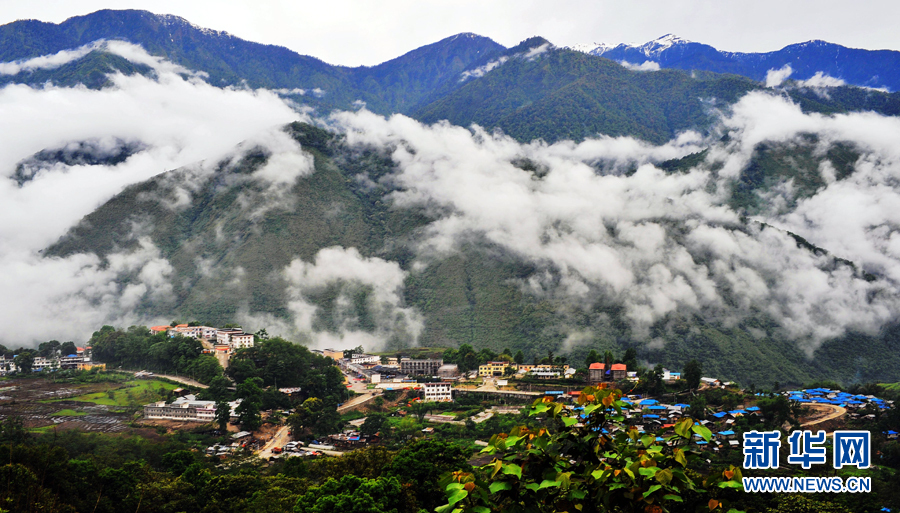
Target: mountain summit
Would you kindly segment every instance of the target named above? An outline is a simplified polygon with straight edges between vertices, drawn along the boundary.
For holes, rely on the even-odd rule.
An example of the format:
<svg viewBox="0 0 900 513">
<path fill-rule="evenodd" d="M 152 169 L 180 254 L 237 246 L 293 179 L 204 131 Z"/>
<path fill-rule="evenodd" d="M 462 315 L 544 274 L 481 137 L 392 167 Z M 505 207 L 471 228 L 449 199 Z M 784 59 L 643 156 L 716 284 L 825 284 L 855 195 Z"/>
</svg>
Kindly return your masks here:
<svg viewBox="0 0 900 513">
<path fill-rule="evenodd" d="M 790 66 L 792 80 L 808 80 L 818 74 L 838 79 L 850 85 L 874 88 L 885 88 L 892 91 L 900 90 L 900 52 L 891 50 L 874 50 L 854 49 L 819 40 L 789 45 L 777 51 L 761 53 L 724 52 L 705 44 L 690 41 L 668 34 L 657 39 L 638 46 L 624 44 L 614 45 L 605 44 L 575 45 L 572 49 L 618 61 L 640 64 L 648 60 L 657 64 L 662 68 L 709 71 L 742 75 L 755 80 L 764 81 L 769 70 L 775 70 Z"/>
</svg>

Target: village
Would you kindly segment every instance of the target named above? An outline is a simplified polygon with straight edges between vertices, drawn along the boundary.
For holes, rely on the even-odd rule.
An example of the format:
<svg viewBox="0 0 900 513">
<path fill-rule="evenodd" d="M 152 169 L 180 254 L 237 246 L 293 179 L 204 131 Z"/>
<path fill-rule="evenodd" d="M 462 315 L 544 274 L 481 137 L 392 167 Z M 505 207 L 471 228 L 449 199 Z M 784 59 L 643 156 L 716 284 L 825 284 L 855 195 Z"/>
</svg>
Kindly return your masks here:
<svg viewBox="0 0 900 513">
<path fill-rule="evenodd" d="M 298 434 L 295 438 L 282 420 L 293 411 L 267 412 L 275 419 L 273 428 L 264 433 L 237 430 L 236 409 L 241 400 L 230 402 L 231 442 L 207 447 L 207 454 L 225 458 L 246 448 L 266 460 L 295 456 L 341 456 L 344 452 L 383 442 L 383 432 L 362 429 L 371 414 L 395 419 L 417 417 L 416 431 L 403 433 L 406 438 L 441 436 L 447 426 L 477 426 L 494 417 L 518 418 L 534 400 L 546 398 L 567 404 L 566 408 L 578 412 L 577 398 L 585 386 L 613 387 L 628 391 L 640 381 L 636 371 L 630 371 L 625 364 L 596 362 L 590 365 L 586 381 L 575 378 L 576 370 L 568 365 L 523 364 L 507 361 L 490 361 L 471 371 L 461 373 L 457 364 L 446 363 L 440 358 L 417 359 L 326 349 L 316 353 L 334 360 L 344 375 L 346 387 L 354 392 L 352 398 L 338 407 L 338 412 L 349 420 L 341 431 L 315 438 Z M 880 412 L 893 407 L 892 400 L 826 388 L 817 388 L 767 393 L 742 391 L 735 383 L 702 376 L 696 394 L 719 392 L 734 398 L 732 404 L 701 406 L 701 410 L 684 394 L 684 401 L 667 400 L 640 393 L 626 393 L 622 400 L 624 422 L 613 430 L 635 428 L 640 434 L 652 434 L 663 445 L 680 419 L 689 415 L 712 433 L 709 441 L 696 434 L 689 443 L 701 451 L 741 453 L 741 432 L 763 425 L 790 428 L 785 419 L 765 418 L 768 413 L 756 403 L 779 397 L 792 406 L 803 427 L 830 430 L 850 425 L 858 426 L 874 421 Z M 161 401 L 144 406 L 144 419 L 208 423 L 216 417 L 215 402 L 198 400 L 194 395 L 183 395 L 172 402 Z M 683 388 L 682 373 L 663 369 L 661 375 L 666 385 Z M 224 336 L 215 350 L 228 354 Z M 400 396 L 392 405 L 384 406 L 387 396 Z M 278 389 L 289 397 L 300 389 Z M 474 446 L 488 445 L 484 439 L 472 439 Z M 897 432 L 883 433 L 887 439 L 896 439 Z M 674 399 L 678 395 L 664 394 Z"/>
</svg>

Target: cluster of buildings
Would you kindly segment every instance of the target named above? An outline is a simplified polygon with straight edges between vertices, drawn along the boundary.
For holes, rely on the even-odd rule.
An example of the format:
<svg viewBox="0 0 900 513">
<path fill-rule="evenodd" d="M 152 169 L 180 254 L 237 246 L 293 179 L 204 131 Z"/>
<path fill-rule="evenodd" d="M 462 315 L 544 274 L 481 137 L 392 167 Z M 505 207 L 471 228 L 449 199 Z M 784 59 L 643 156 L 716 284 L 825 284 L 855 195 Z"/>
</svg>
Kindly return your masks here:
<svg viewBox="0 0 900 513">
<path fill-rule="evenodd" d="M 566 364 L 560 365 L 536 364 L 518 364 L 513 362 L 503 361 L 491 361 L 479 366 L 478 371 L 478 377 L 498 377 L 511 374 L 523 376 L 527 375 L 542 378 L 553 378 L 570 377 L 575 374 L 575 369 Z"/>
<path fill-rule="evenodd" d="M 106 364 L 93 361 L 90 347 L 76 347 L 76 353 L 67 355 L 56 354 L 48 356 L 35 356 L 32 361 L 31 372 L 65 370 L 89 370 L 97 368 L 103 370 L 106 368 Z M 20 370 L 14 361 L 18 355 L 15 355 L 11 358 L 6 358 L 5 355 L 0 355 L 0 376 L 17 372 Z"/>
<path fill-rule="evenodd" d="M 255 343 L 255 336 L 250 333 L 246 333 L 240 328 L 217 328 L 206 326 L 193 326 L 186 324 L 180 324 L 173 326 L 155 326 L 150 328 L 151 334 L 166 333 L 170 338 L 179 335 L 197 339 L 204 343 L 204 352 L 217 355 L 221 353 L 228 355 L 239 349 L 253 347 Z"/>
<path fill-rule="evenodd" d="M 673 430 L 674 426 L 687 412 L 689 405 L 681 403 L 675 404 L 664 404 L 652 399 L 642 399 L 638 396 L 629 396 L 622 400 L 627 406 L 623 411 L 626 429 L 633 427 L 641 433 L 653 434 L 657 435 L 656 440 L 662 442 L 666 441 L 661 435 Z M 748 416 L 759 415 L 760 408 L 753 406 L 726 412 L 719 412 L 713 415 L 713 420 L 704 420 L 699 422 L 711 431 L 713 435 L 709 442 L 703 440 L 701 436 L 694 434 L 689 443 L 716 452 L 724 448 L 737 448 L 740 444 L 737 433 L 731 428 L 735 420 L 742 416 Z"/>
</svg>

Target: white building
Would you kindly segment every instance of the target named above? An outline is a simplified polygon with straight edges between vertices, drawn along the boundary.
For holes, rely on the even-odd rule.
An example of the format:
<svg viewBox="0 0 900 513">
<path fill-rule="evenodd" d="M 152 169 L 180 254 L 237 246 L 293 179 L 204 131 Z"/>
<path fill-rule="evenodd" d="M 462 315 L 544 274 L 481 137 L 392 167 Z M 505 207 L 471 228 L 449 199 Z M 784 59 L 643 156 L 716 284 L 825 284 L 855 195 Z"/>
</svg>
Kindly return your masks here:
<svg viewBox="0 0 900 513">
<path fill-rule="evenodd" d="M 434 383 L 423 383 L 424 393 L 424 400 L 428 402 L 434 401 L 435 402 L 447 402 L 452 401 L 452 393 L 451 384 L 447 382 L 438 382 Z"/>
<path fill-rule="evenodd" d="M 229 346 L 232 350 L 253 347 L 254 345 L 254 335 L 243 332 L 243 329 L 235 329 L 217 330 L 216 337 L 216 344 Z"/>
<path fill-rule="evenodd" d="M 148 419 L 161 419 L 206 422 L 211 422 L 215 420 L 215 414 L 216 410 L 214 401 L 205 401 L 197 400 L 194 395 L 187 395 L 177 399 L 169 405 L 164 401 L 149 404 L 144 406 L 144 416 Z M 237 402 L 229 403 L 229 405 L 232 410 L 236 407 Z"/>
<path fill-rule="evenodd" d="M 0 375 L 17 372 L 18 369 L 14 362 L 13 358 L 6 359 L 4 355 L 0 355 Z"/>
<path fill-rule="evenodd" d="M 32 370 L 37 371 L 42 370 L 46 370 L 50 371 L 60 369 L 60 359 L 54 356 L 48 357 L 39 356 L 35 356 L 33 360 Z"/>
<path fill-rule="evenodd" d="M 231 345 L 233 349 L 239 349 L 253 347 L 254 345 L 254 334 L 240 333 L 242 334 L 233 334 L 231 337 Z"/>
<path fill-rule="evenodd" d="M 378 364 L 382 361 L 379 356 L 363 354 L 351 354 L 351 363 L 359 365 L 369 363 Z"/>
</svg>

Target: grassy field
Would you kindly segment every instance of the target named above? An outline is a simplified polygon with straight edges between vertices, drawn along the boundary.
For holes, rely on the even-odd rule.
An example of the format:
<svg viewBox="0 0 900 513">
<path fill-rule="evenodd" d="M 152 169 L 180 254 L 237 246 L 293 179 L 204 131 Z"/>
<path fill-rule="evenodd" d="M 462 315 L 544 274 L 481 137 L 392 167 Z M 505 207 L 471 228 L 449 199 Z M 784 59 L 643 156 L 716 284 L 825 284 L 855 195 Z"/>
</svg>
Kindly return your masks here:
<svg viewBox="0 0 900 513">
<path fill-rule="evenodd" d="M 104 392 L 96 392 L 66 399 L 74 401 L 89 402 L 102 405 L 123 407 L 127 406 L 140 405 L 164 399 L 164 394 L 159 392 L 163 389 L 166 393 L 179 387 L 178 385 L 158 380 L 134 380 L 123 383 L 119 388 L 112 388 Z"/>
<path fill-rule="evenodd" d="M 80 412 L 70 409 L 64 409 L 52 414 L 52 416 L 83 416 L 87 414 L 84 412 Z"/>
<path fill-rule="evenodd" d="M 885 389 L 895 391 L 900 391 L 900 382 L 897 382 L 893 383 L 881 383 L 880 385 L 884 387 Z"/>
</svg>

